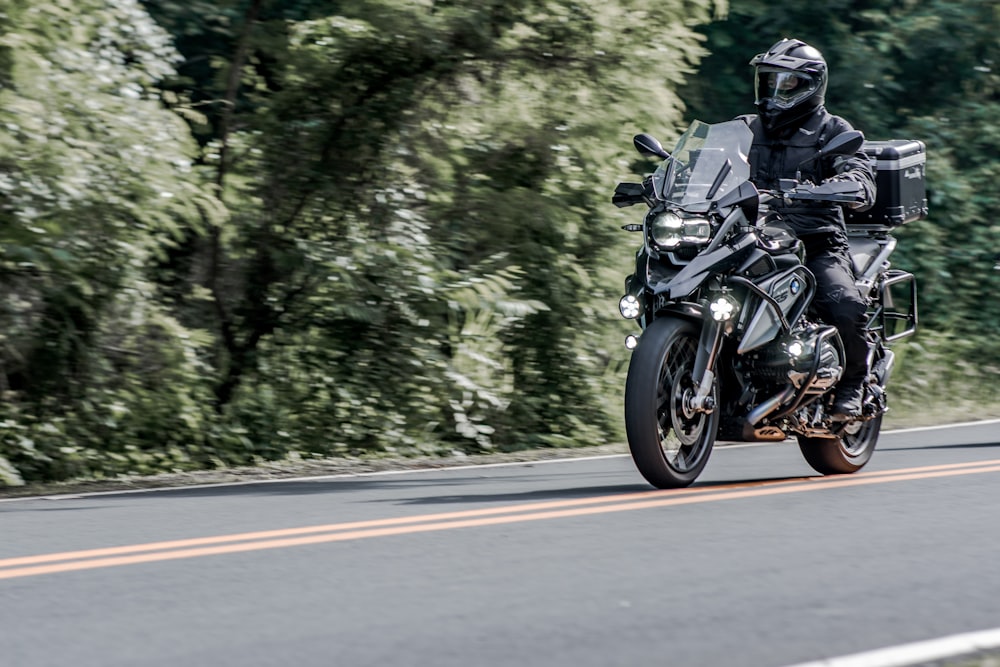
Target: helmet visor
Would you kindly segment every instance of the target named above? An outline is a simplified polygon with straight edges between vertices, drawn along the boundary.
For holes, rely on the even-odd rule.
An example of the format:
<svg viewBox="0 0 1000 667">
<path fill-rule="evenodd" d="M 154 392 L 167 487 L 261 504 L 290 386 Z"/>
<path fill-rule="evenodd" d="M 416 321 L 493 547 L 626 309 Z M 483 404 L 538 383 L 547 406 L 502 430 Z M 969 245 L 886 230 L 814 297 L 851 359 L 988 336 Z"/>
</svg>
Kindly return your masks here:
<svg viewBox="0 0 1000 667">
<path fill-rule="evenodd" d="M 817 90 L 818 84 L 815 78 L 807 73 L 771 68 L 759 67 L 756 72 L 755 85 L 756 105 L 765 100 L 770 100 L 774 106 L 780 109 L 789 109 L 808 98 Z"/>
</svg>

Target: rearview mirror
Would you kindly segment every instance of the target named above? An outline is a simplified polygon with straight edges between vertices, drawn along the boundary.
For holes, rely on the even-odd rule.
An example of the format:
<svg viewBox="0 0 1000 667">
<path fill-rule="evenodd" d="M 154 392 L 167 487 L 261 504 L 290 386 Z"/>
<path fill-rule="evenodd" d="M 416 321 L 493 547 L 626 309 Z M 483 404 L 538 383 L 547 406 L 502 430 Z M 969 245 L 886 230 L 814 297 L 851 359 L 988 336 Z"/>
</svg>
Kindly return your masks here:
<svg viewBox="0 0 1000 667">
<path fill-rule="evenodd" d="M 839 134 L 835 137 L 820 150 L 820 156 L 831 155 L 852 155 L 860 150 L 864 142 L 864 135 L 859 131 L 853 130 Z"/>
<path fill-rule="evenodd" d="M 801 171 L 803 166 L 812 162 L 820 159 L 829 155 L 853 155 L 861 149 L 864 143 L 864 136 L 862 132 L 856 130 L 852 130 L 838 135 L 831 140 L 813 156 L 800 163 L 797 168 L 796 180 L 802 180 Z"/>
<path fill-rule="evenodd" d="M 669 153 L 665 151 L 659 141 L 655 138 L 648 134 L 643 133 L 634 136 L 633 143 L 638 152 L 644 156 L 655 157 L 666 159 L 670 157 Z"/>
</svg>

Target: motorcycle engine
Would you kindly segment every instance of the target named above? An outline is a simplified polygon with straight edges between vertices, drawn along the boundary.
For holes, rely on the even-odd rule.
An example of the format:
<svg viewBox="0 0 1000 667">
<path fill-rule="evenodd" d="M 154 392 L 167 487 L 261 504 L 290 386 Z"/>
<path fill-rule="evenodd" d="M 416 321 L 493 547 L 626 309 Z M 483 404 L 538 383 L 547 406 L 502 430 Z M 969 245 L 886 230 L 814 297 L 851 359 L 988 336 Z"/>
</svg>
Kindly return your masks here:
<svg viewBox="0 0 1000 667">
<path fill-rule="evenodd" d="M 843 373 L 843 355 L 837 344 L 839 340 L 834 327 L 814 325 L 794 331 L 791 335 L 781 338 L 748 359 L 750 375 L 756 385 L 784 386 L 790 383 L 796 390 L 802 390 L 805 385 L 806 394 L 820 395 L 824 393 L 835 385 Z"/>
</svg>

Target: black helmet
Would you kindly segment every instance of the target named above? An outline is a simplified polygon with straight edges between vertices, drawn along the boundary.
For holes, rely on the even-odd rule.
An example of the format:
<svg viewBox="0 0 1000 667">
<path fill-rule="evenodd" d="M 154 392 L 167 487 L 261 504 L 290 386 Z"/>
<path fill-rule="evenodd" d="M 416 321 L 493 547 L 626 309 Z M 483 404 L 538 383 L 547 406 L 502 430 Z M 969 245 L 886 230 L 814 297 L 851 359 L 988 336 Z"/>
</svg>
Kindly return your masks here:
<svg viewBox="0 0 1000 667">
<path fill-rule="evenodd" d="M 756 55 L 749 63 L 755 68 L 755 102 L 765 129 L 771 131 L 787 126 L 803 118 L 817 107 L 823 104 L 827 85 L 827 65 L 821 53 L 813 47 L 797 39 L 782 39 L 764 53 Z"/>
</svg>

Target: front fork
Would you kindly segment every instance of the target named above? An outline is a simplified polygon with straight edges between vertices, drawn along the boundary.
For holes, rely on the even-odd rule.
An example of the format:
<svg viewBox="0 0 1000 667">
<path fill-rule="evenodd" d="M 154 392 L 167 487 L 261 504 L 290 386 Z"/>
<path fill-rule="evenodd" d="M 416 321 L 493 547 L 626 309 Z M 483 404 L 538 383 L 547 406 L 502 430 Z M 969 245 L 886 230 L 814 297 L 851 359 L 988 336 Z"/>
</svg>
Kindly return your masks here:
<svg viewBox="0 0 1000 667">
<path fill-rule="evenodd" d="M 725 330 L 725 322 L 718 321 L 713 318 L 706 304 L 705 311 L 704 324 L 701 330 L 692 376 L 694 387 L 690 397 L 686 396 L 684 402 L 685 412 L 707 414 L 713 412 L 717 407 L 711 393 L 715 381 L 716 375 L 714 371 L 719 355 Z"/>
</svg>

